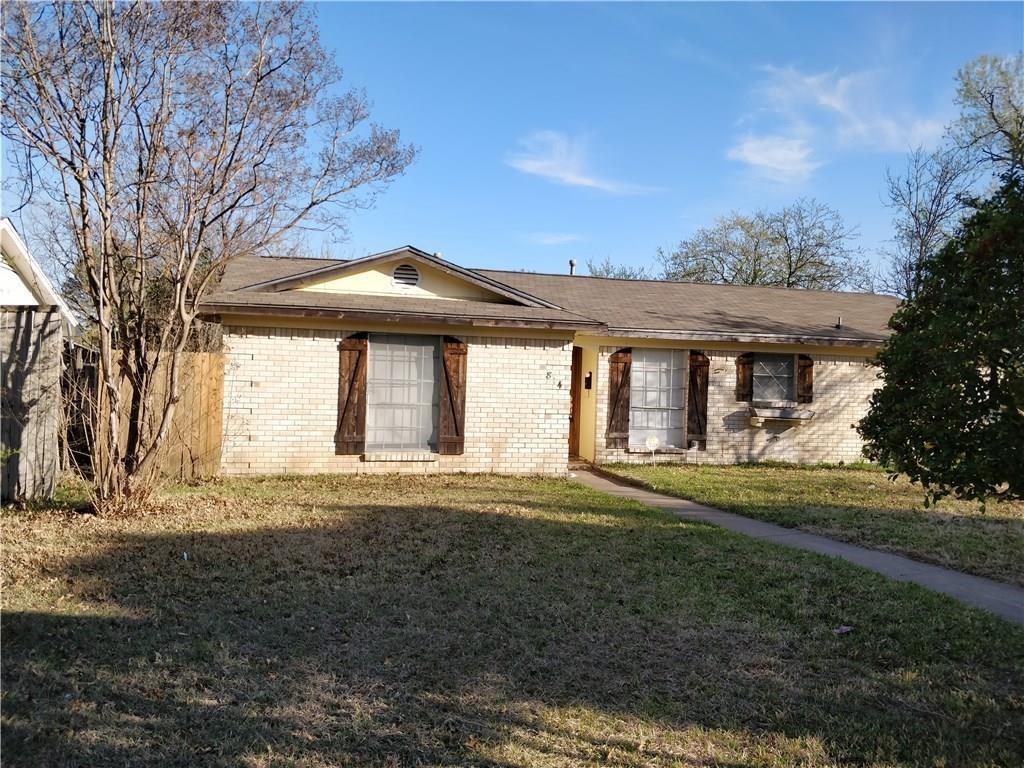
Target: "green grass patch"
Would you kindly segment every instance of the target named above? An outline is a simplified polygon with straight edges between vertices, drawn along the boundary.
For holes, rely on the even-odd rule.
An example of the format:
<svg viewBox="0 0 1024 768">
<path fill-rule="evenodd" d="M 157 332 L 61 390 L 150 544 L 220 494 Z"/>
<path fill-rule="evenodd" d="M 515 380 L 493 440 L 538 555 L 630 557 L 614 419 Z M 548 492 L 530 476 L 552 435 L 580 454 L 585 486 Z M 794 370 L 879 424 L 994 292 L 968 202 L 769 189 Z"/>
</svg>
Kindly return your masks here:
<svg viewBox="0 0 1024 768">
<path fill-rule="evenodd" d="M 905 554 L 916 559 L 1024 586 L 1024 502 L 989 503 L 983 513 L 976 503 L 947 499 L 925 509 L 922 489 L 902 477 L 892 482 L 884 471 L 874 466 L 806 467 L 780 464 L 724 466 L 644 465 L 610 465 L 611 471 L 640 480 L 656 490 L 750 517 L 847 541 L 868 547 Z"/>
<path fill-rule="evenodd" d="M 1024 630 L 918 587 L 893 582 L 839 561 L 755 541 L 557 480 L 454 476 L 275 478 L 168 489 L 150 515 L 115 520 L 36 510 L 3 518 L 3 741 L 5 765 L 260 766 L 413 765 L 549 766 L 771 766 L 1010 765 L 1024 753 Z"/>
</svg>

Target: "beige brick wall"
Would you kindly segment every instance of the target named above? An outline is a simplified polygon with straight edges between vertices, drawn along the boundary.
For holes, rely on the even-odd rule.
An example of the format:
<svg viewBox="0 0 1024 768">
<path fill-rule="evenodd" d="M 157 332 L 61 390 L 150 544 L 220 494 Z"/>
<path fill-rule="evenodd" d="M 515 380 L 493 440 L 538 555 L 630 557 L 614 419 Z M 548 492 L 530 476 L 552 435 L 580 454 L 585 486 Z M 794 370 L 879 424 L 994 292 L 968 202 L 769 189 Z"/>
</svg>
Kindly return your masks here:
<svg viewBox="0 0 1024 768">
<path fill-rule="evenodd" d="M 657 460 L 708 463 L 731 463 L 773 460 L 801 463 L 862 461 L 862 442 L 853 425 L 866 413 L 869 398 L 877 385 L 875 370 L 861 357 L 820 354 L 810 354 L 814 361 L 814 402 L 804 407 L 814 412 L 814 418 L 797 426 L 770 422 L 762 427 L 752 427 L 749 422 L 748 404 L 735 401 L 735 360 L 739 353 L 702 349 L 710 360 L 708 408 L 708 438 L 706 451 L 688 451 L 680 455 L 661 455 Z M 650 455 L 606 448 L 604 435 L 608 416 L 608 358 L 619 347 L 601 347 L 596 375 L 598 439 L 596 449 L 596 462 L 650 462 Z"/>
<path fill-rule="evenodd" d="M 459 336 L 468 343 L 467 372 L 466 438 L 464 455 L 428 457 L 400 454 L 397 460 L 364 461 L 360 456 L 336 456 L 334 438 L 338 412 L 339 340 L 352 331 L 309 329 L 237 327 L 225 327 L 225 428 L 221 470 L 226 474 L 434 472 L 490 472 L 524 474 L 565 474 L 567 467 L 567 454 L 571 340 L 562 340 Z"/>
</svg>

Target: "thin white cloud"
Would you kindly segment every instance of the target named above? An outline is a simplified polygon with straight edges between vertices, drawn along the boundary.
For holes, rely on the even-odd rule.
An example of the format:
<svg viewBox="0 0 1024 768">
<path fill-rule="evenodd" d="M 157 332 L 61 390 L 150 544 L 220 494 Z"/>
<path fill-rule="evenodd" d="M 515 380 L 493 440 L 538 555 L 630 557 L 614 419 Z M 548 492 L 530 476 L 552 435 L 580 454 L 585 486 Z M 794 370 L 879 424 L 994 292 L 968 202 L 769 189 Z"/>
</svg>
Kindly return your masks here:
<svg viewBox="0 0 1024 768">
<path fill-rule="evenodd" d="M 757 109 L 740 120 L 748 132 L 726 152 L 729 159 L 747 164 L 761 175 L 779 182 L 795 182 L 806 180 L 836 151 L 903 152 L 921 145 L 930 150 L 939 143 L 945 123 L 940 117 L 915 115 L 901 99 L 898 88 L 888 82 L 883 71 L 867 70 L 842 74 L 836 71 L 809 73 L 796 68 L 767 66 L 760 68 L 766 77 L 752 89 Z"/>
<path fill-rule="evenodd" d="M 896 95 L 887 86 L 884 73 L 876 70 L 865 70 L 841 75 L 837 72 L 805 73 L 793 67 L 780 68 L 768 66 L 763 68 L 769 78 L 760 88 L 767 104 L 784 113 L 788 113 L 791 120 L 831 119 L 835 135 L 841 143 L 882 151 L 905 151 L 921 145 L 932 149 L 940 140 L 945 123 L 937 117 L 922 117 L 914 114 L 903 105 L 882 103 Z"/>
<path fill-rule="evenodd" d="M 505 159 L 506 164 L 524 173 L 537 176 L 558 184 L 590 188 L 618 195 L 631 195 L 647 193 L 653 191 L 651 187 L 604 178 L 588 170 L 588 160 L 585 142 L 581 139 L 574 139 L 561 132 L 546 130 L 532 133 L 519 141 L 519 150 L 508 154 Z"/>
<path fill-rule="evenodd" d="M 822 164 L 813 159 L 813 150 L 804 139 L 777 135 L 767 135 L 761 136 L 747 135 L 727 152 L 728 159 L 745 163 L 770 180 L 782 183 L 796 183 L 807 179 Z"/>
<path fill-rule="evenodd" d="M 585 239 L 582 235 L 570 233 L 542 232 L 534 232 L 527 235 L 526 239 L 530 242 L 540 245 L 560 245 L 583 241 Z"/>
</svg>

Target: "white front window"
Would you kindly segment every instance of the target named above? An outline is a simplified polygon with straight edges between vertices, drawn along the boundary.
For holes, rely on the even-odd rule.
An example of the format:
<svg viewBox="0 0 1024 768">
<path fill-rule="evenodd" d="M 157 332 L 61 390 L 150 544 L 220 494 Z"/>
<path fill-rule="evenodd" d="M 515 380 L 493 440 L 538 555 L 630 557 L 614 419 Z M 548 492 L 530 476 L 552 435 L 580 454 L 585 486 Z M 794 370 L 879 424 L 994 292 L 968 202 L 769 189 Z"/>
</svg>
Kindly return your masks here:
<svg viewBox="0 0 1024 768">
<path fill-rule="evenodd" d="M 370 334 L 367 380 L 367 398 L 366 451 L 405 450 L 436 450 L 439 406 L 440 357 L 438 338 L 429 336 Z"/>
<path fill-rule="evenodd" d="M 647 440 L 651 435 L 658 439 L 658 447 L 683 448 L 685 415 L 684 406 L 684 360 L 683 351 L 634 348 L 632 354 L 630 394 L 629 447 L 647 450 Z"/>
</svg>

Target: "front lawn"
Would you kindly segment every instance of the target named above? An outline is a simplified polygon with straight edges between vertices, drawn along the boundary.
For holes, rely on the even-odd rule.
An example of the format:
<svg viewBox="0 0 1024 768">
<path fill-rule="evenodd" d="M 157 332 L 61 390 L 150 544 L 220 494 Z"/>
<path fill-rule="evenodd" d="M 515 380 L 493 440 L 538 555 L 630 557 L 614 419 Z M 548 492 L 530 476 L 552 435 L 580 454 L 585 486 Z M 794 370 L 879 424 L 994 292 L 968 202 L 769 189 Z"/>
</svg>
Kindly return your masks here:
<svg viewBox="0 0 1024 768">
<path fill-rule="evenodd" d="M 413 765 L 552 766 L 589 765 L 658 766 L 1011 765 L 1024 753 L 1024 630 L 916 586 L 899 584 L 839 561 L 749 540 L 561 481 L 486 477 L 395 478 L 320 477 L 237 481 L 169 491 L 153 514 L 130 520 L 77 517 L 56 512 L 6 513 L 3 518 L 3 756 L 5 765 L 260 766 Z"/>
<path fill-rule="evenodd" d="M 613 465 L 611 471 L 641 480 L 653 489 L 746 516 L 839 539 L 872 548 L 893 551 L 924 561 L 1024 586 L 1024 502 L 990 503 L 982 513 L 978 504 L 946 499 L 930 509 L 924 507 L 922 489 L 902 477 L 894 482 L 878 467 L 808 467 L 777 465 L 691 466 Z"/>
</svg>

